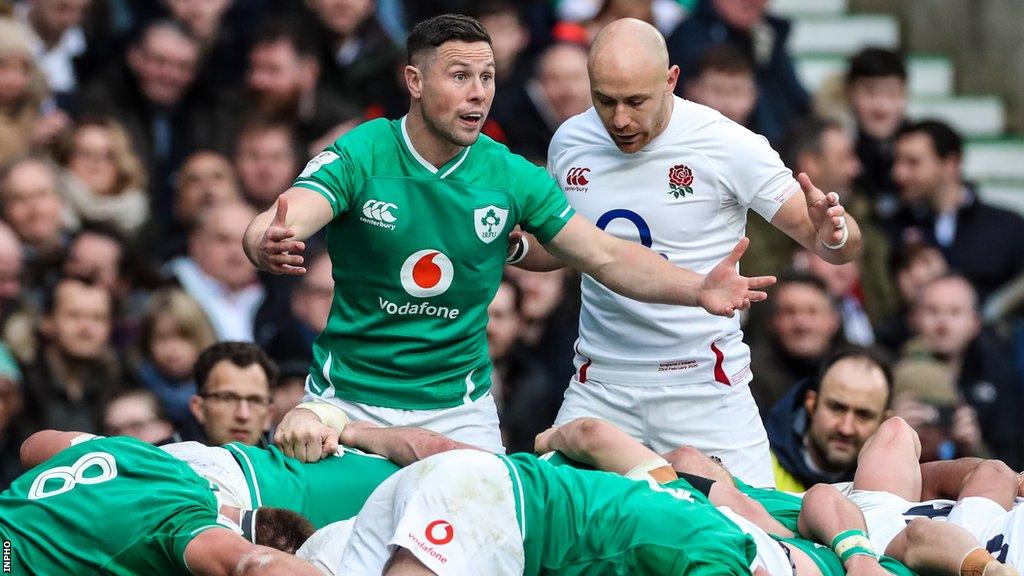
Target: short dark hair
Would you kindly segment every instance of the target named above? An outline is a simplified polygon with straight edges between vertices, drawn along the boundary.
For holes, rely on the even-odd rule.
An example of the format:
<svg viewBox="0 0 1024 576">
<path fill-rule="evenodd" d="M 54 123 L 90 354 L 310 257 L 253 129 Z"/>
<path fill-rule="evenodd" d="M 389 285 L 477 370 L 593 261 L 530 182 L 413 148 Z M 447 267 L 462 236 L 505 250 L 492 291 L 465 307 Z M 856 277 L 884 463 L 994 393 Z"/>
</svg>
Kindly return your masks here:
<svg viewBox="0 0 1024 576">
<path fill-rule="evenodd" d="M 424 52 L 436 48 L 449 41 L 476 42 L 485 42 L 490 45 L 492 41 L 486 30 L 478 20 L 469 16 L 458 14 L 442 14 L 422 21 L 415 25 L 408 37 L 406 46 L 408 63 L 413 64 L 414 59 Z"/>
<path fill-rule="evenodd" d="M 227 360 L 237 367 L 244 368 L 257 363 L 266 375 L 271 391 L 276 384 L 278 376 L 278 367 L 262 348 L 251 342 L 227 341 L 214 344 L 203 351 L 199 356 L 194 366 L 194 375 L 198 393 L 202 394 L 205 390 L 207 381 L 212 370 L 219 362 Z"/>
<path fill-rule="evenodd" d="M 898 51 L 876 47 L 869 47 L 862 50 L 851 59 L 846 77 L 846 86 L 851 86 L 855 81 L 866 78 L 897 77 L 906 82 L 908 76 L 903 54 Z"/>
<path fill-rule="evenodd" d="M 479 20 L 491 16 L 510 15 L 515 17 L 521 23 L 523 22 L 521 9 L 511 0 L 480 0 L 476 5 L 472 11 L 471 16 Z"/>
<path fill-rule="evenodd" d="M 780 156 L 786 166 L 795 172 L 800 170 L 798 164 L 801 155 L 807 152 L 821 155 L 822 151 L 822 145 L 823 135 L 830 130 L 843 130 L 842 125 L 836 120 L 817 117 L 812 116 L 800 121 L 794 125 L 784 138 L 780 146 Z"/>
<path fill-rule="evenodd" d="M 963 156 L 963 139 L 954 129 L 945 122 L 935 119 L 927 119 L 905 124 L 896 132 L 896 140 L 911 134 L 925 134 L 931 141 L 936 154 L 944 160 L 954 157 L 960 160 Z"/>
<path fill-rule="evenodd" d="M 50 316 L 55 311 L 57 302 L 57 293 L 60 286 L 66 283 L 78 283 L 88 287 L 103 290 L 107 295 L 110 303 L 112 315 L 115 302 L 114 295 L 104 286 L 98 283 L 95 279 L 85 276 L 66 274 L 62 274 L 45 285 L 42 303 L 42 311 L 44 316 Z"/>
<path fill-rule="evenodd" d="M 887 399 L 885 408 L 889 407 L 892 399 L 893 385 L 893 369 L 891 357 L 885 352 L 875 347 L 868 347 L 856 345 L 844 345 L 830 353 L 820 365 L 817 378 L 813 386 L 814 391 L 820 391 L 820 387 L 825 376 L 832 367 L 841 361 L 848 359 L 858 359 L 874 365 L 882 371 L 885 379 L 887 390 Z"/>
<path fill-rule="evenodd" d="M 151 33 L 158 29 L 164 29 L 172 32 L 198 46 L 199 40 L 193 32 L 185 25 L 181 22 L 170 18 L 161 18 L 151 21 L 138 28 L 131 42 L 131 47 L 140 47 L 147 42 Z"/>
<path fill-rule="evenodd" d="M 734 74 L 745 74 L 754 75 L 754 65 L 750 58 L 733 45 L 723 43 L 711 47 L 704 51 L 697 61 L 696 66 L 692 75 L 691 79 L 695 79 L 710 71 Z"/>
<path fill-rule="evenodd" d="M 282 19 L 270 19 L 264 23 L 258 31 L 252 43 L 255 46 L 285 42 L 292 46 L 298 57 L 308 58 L 317 56 L 317 47 L 313 35 L 302 33 L 298 22 L 290 17 Z"/>
<path fill-rule="evenodd" d="M 255 512 L 255 525 L 254 536 L 255 544 L 272 548 L 293 555 L 298 549 L 314 532 L 315 528 L 309 520 L 301 514 L 288 509 L 269 507 L 260 507 Z"/>
</svg>

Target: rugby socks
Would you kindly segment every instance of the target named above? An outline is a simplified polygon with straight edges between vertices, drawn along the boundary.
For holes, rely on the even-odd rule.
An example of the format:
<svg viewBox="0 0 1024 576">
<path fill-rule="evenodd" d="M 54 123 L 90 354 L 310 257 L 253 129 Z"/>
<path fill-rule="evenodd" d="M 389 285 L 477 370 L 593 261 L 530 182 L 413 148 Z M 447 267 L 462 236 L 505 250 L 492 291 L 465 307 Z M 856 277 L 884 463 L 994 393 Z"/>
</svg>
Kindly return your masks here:
<svg viewBox="0 0 1024 576">
<path fill-rule="evenodd" d="M 877 559 L 877 555 L 874 551 L 870 541 L 865 532 L 861 530 L 851 529 L 839 533 L 832 541 L 830 546 L 839 558 L 841 562 L 845 564 L 848 559 L 856 555 L 865 555 Z"/>
</svg>

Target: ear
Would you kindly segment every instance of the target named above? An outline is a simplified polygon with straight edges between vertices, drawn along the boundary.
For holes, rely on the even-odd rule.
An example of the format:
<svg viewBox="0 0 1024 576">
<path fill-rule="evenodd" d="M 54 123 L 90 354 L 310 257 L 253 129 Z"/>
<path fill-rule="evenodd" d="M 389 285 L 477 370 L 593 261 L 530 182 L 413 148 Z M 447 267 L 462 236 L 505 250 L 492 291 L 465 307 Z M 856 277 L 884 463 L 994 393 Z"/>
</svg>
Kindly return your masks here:
<svg viewBox="0 0 1024 576">
<path fill-rule="evenodd" d="M 193 416 L 199 424 L 204 425 L 205 423 L 205 415 L 203 409 L 204 403 L 204 399 L 198 395 L 193 395 L 189 401 L 189 409 Z"/>
<path fill-rule="evenodd" d="M 805 393 L 804 402 L 804 406 L 808 413 L 811 414 L 813 413 L 816 405 L 817 396 L 817 392 L 813 390 L 809 390 Z"/>
<path fill-rule="evenodd" d="M 673 65 L 668 69 L 667 80 L 667 89 L 669 94 L 675 93 L 674 92 L 680 76 L 680 69 L 678 65 Z"/>
<path fill-rule="evenodd" d="M 416 67 L 411 65 L 407 65 L 404 70 L 405 78 L 408 90 L 412 99 L 417 100 L 421 98 L 423 87 L 423 76 L 421 70 Z"/>
</svg>

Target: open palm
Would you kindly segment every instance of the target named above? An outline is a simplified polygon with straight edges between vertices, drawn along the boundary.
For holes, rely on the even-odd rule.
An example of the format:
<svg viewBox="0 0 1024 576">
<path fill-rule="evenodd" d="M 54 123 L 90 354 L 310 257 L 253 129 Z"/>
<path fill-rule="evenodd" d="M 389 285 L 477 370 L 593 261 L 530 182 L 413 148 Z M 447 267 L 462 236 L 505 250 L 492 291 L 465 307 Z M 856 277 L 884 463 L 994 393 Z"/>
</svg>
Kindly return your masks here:
<svg viewBox="0 0 1024 576">
<path fill-rule="evenodd" d="M 745 310 L 753 303 L 767 299 L 767 294 L 759 289 L 773 285 L 776 281 L 775 276 L 765 276 L 748 278 L 738 274 L 737 265 L 749 244 L 749 239 L 742 238 L 729 255 L 720 262 L 705 276 L 700 290 L 699 303 L 705 310 L 714 315 L 732 317 L 736 310 Z"/>
</svg>

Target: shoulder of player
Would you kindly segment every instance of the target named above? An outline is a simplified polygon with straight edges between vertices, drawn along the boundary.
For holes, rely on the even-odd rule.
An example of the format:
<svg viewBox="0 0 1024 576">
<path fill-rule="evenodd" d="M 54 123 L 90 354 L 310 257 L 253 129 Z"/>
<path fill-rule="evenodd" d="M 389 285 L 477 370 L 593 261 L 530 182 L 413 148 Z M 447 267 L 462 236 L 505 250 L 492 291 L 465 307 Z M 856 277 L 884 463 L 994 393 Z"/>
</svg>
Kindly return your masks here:
<svg viewBox="0 0 1024 576">
<path fill-rule="evenodd" d="M 595 110 L 592 106 L 586 111 L 570 118 L 563 122 L 555 132 L 549 145 L 549 157 L 554 157 L 569 148 L 579 146 L 615 146 L 603 126 Z"/>
<path fill-rule="evenodd" d="M 400 138 L 400 129 L 398 122 L 382 118 L 378 118 L 361 123 L 339 137 L 327 149 L 334 150 L 350 149 L 365 150 L 367 146 L 374 147 L 387 142 L 397 142 L 397 138 Z"/>
<path fill-rule="evenodd" d="M 482 133 L 472 146 L 467 159 L 477 163 L 484 162 L 489 168 L 488 172 L 495 175 L 501 181 L 508 180 L 505 174 L 508 170 L 533 172 L 544 169 L 524 157 L 509 150 L 507 146 L 494 140 Z"/>
</svg>

